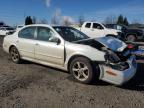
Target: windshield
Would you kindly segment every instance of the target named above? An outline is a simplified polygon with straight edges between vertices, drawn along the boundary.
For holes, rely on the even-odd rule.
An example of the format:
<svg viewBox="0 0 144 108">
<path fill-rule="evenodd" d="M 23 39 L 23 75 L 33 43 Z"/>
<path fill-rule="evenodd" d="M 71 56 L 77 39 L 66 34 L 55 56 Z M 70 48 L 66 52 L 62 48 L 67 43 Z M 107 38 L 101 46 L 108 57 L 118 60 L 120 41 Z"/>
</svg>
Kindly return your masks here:
<svg viewBox="0 0 144 108">
<path fill-rule="evenodd" d="M 70 42 L 77 41 L 85 39 L 88 39 L 89 37 L 83 33 L 76 29 L 71 27 L 53 27 L 62 37 L 63 39 Z"/>
<path fill-rule="evenodd" d="M 101 37 L 103 38 L 98 38 L 97 40 L 109 48 L 115 51 L 116 51 L 120 48 L 122 47 L 126 47 L 126 44 L 120 40 L 112 37 Z"/>
</svg>

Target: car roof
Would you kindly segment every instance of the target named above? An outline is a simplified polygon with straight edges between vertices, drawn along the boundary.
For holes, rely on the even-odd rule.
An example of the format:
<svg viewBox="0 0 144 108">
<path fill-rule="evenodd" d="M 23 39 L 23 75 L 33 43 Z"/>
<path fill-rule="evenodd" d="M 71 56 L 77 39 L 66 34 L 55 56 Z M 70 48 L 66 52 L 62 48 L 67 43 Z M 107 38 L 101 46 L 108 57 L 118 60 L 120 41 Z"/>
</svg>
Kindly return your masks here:
<svg viewBox="0 0 144 108">
<path fill-rule="evenodd" d="M 29 25 L 25 25 L 25 27 L 38 26 L 45 26 L 49 27 L 51 25 L 45 24 L 33 24 Z"/>
<path fill-rule="evenodd" d="M 95 23 L 102 24 L 100 22 L 88 21 L 83 23 Z"/>
<path fill-rule="evenodd" d="M 55 25 L 43 24 L 30 24 L 32 25 L 27 25 L 23 27 L 33 27 L 37 26 L 48 27 L 72 27 L 70 26 L 65 26 L 59 25 Z"/>
<path fill-rule="evenodd" d="M 64 27 L 69 28 L 72 26 L 65 26 L 55 25 L 51 27 L 57 27 L 66 28 Z"/>
</svg>

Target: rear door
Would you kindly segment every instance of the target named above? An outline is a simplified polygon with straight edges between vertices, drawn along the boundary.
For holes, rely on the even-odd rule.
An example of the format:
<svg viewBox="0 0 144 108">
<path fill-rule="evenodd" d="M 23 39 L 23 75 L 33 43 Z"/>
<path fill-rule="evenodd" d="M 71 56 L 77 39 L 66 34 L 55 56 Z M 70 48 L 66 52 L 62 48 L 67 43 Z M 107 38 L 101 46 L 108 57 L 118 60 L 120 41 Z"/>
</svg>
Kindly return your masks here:
<svg viewBox="0 0 144 108">
<path fill-rule="evenodd" d="M 20 53 L 21 56 L 24 57 L 30 58 L 34 58 L 34 51 L 35 41 L 34 37 L 36 32 L 36 27 L 34 27 L 30 26 L 32 27 L 28 27 L 21 30 L 18 35 L 18 40 L 16 41 L 17 43 L 18 49 Z"/>
<path fill-rule="evenodd" d="M 39 60 L 40 61 L 47 62 L 52 64 L 63 65 L 64 63 L 64 44 L 62 42 L 59 44 L 58 45 L 56 41 L 52 41 L 52 39 L 57 38 L 56 35 L 57 35 L 51 28 L 45 27 L 37 27 L 37 40 L 35 46 L 35 58 Z"/>
</svg>

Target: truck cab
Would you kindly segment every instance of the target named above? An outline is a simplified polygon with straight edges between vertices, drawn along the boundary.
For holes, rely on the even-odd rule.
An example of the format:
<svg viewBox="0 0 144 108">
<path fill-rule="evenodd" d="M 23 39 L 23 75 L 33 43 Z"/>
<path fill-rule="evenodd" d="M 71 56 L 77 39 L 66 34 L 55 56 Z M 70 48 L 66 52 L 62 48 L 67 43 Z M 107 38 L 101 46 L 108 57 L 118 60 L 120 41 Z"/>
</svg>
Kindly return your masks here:
<svg viewBox="0 0 144 108">
<path fill-rule="evenodd" d="M 111 29 L 106 28 L 103 24 L 95 22 L 85 22 L 79 30 L 86 34 L 87 35 L 92 38 L 98 37 L 102 37 L 108 35 L 116 35 L 114 36 L 118 35 L 118 32 L 121 32 L 119 30 Z"/>
</svg>

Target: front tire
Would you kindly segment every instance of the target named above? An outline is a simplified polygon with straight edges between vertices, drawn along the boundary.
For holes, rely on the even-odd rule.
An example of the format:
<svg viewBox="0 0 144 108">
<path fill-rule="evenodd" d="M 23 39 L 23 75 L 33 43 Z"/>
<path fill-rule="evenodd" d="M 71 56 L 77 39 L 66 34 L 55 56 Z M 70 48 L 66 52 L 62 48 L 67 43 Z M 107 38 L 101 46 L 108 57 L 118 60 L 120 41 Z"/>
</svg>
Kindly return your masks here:
<svg viewBox="0 0 144 108">
<path fill-rule="evenodd" d="M 95 79 L 96 81 L 96 72 L 95 72 L 91 62 L 90 61 L 90 60 L 84 57 L 78 57 L 73 60 L 72 61 L 70 65 L 70 71 L 72 75 L 78 82 L 82 83 L 89 84 Z"/>
<path fill-rule="evenodd" d="M 12 61 L 17 64 L 21 62 L 20 55 L 16 47 L 14 47 L 14 46 L 10 48 L 10 56 Z"/>
</svg>

